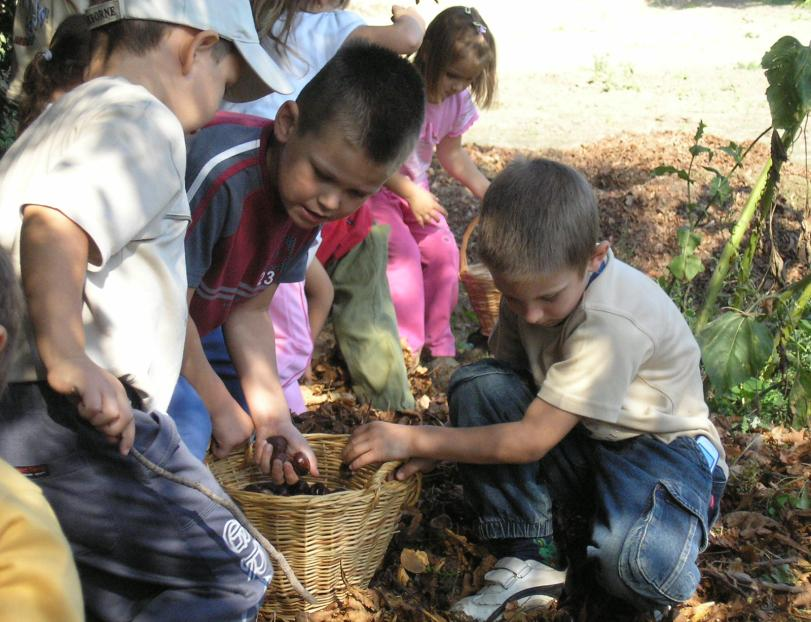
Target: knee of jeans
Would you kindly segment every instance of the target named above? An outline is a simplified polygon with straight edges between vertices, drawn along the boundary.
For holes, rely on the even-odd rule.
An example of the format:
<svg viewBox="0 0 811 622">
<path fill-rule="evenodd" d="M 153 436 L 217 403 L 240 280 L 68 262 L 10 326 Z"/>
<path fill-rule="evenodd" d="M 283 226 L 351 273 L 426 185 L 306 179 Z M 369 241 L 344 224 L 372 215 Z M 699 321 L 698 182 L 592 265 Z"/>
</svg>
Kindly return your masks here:
<svg viewBox="0 0 811 622">
<path fill-rule="evenodd" d="M 660 605 L 670 605 L 686 601 L 692 596 L 700 581 L 700 572 L 696 564 L 699 551 L 706 547 L 708 532 L 705 520 L 706 508 L 696 494 L 672 480 L 662 480 L 654 487 L 649 511 L 633 525 L 625 540 L 616 565 L 619 579 L 640 601 Z"/>
<path fill-rule="evenodd" d="M 461 427 L 485 424 L 478 415 L 478 407 L 487 396 L 497 395 L 504 391 L 504 383 L 508 380 L 507 376 L 515 374 L 503 364 L 492 359 L 485 359 L 461 366 L 451 376 L 447 392 L 451 422 L 453 426 Z"/>
</svg>

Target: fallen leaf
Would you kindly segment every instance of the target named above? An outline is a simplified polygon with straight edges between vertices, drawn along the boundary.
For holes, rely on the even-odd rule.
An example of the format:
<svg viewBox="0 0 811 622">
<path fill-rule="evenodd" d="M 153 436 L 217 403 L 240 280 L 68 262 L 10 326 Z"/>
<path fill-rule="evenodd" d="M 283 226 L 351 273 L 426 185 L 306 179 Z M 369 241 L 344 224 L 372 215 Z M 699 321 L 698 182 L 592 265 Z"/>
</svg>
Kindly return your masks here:
<svg viewBox="0 0 811 622">
<path fill-rule="evenodd" d="M 424 551 L 405 548 L 401 553 L 400 558 L 402 566 L 409 572 L 416 574 L 420 574 L 425 572 L 429 565 L 429 559 L 427 553 Z"/>
<path fill-rule="evenodd" d="M 690 622 L 700 622 L 706 618 L 708 614 L 710 614 L 715 605 L 715 601 L 709 601 L 698 605 L 693 608 L 693 614 Z"/>
<path fill-rule="evenodd" d="M 796 596 L 793 601 L 793 606 L 800 608 L 811 608 L 811 585 L 806 585 L 804 591 Z"/>
</svg>

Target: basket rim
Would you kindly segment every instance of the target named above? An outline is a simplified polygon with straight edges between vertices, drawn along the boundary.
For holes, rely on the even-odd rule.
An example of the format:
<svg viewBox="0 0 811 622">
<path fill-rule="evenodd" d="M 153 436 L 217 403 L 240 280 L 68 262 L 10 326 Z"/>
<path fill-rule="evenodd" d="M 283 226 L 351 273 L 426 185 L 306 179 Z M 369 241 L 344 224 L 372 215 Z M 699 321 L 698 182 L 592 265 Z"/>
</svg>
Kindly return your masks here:
<svg viewBox="0 0 811 622">
<path fill-rule="evenodd" d="M 467 249 L 472 232 L 478 224 L 480 216 L 476 214 L 467 225 L 464 231 L 462 238 L 460 250 L 460 275 L 468 271 L 468 266 Z"/>
<path fill-rule="evenodd" d="M 286 497 L 279 495 L 273 495 L 274 502 L 283 505 L 298 505 L 322 502 L 327 496 L 331 500 L 335 500 L 336 496 L 355 495 L 361 497 L 368 495 L 378 495 L 381 489 L 387 486 L 408 488 L 408 482 L 393 479 L 389 480 L 388 475 L 402 465 L 403 461 L 388 461 L 371 466 L 377 466 L 362 488 L 354 488 L 331 493 L 326 496 L 298 495 Z M 303 435 L 308 442 L 315 443 L 328 443 L 345 445 L 351 434 L 321 433 L 308 433 Z M 228 494 L 249 495 L 249 499 L 256 495 L 256 499 L 267 496 L 267 493 L 242 490 L 233 485 L 220 482 Z M 237 458 L 240 454 L 244 455 L 250 449 L 251 445 L 242 448 L 236 449 L 226 456 L 218 458 L 211 455 L 211 466 Z M 259 468 L 251 462 L 243 470 L 251 468 Z M 421 488 L 418 481 L 417 496 Z M 270 478 L 270 474 L 261 474 Z"/>
</svg>

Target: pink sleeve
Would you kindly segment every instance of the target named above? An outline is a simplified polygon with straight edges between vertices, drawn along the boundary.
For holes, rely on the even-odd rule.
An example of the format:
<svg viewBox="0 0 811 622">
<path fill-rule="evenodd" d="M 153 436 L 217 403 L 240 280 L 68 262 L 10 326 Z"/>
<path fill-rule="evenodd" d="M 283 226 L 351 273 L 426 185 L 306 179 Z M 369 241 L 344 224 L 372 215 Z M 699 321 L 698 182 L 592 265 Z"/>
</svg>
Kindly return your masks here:
<svg viewBox="0 0 811 622">
<path fill-rule="evenodd" d="M 447 136 L 452 137 L 462 136 L 479 118 L 478 110 L 473 102 L 469 91 L 465 90 L 446 101 L 454 108 L 454 118 Z"/>
</svg>

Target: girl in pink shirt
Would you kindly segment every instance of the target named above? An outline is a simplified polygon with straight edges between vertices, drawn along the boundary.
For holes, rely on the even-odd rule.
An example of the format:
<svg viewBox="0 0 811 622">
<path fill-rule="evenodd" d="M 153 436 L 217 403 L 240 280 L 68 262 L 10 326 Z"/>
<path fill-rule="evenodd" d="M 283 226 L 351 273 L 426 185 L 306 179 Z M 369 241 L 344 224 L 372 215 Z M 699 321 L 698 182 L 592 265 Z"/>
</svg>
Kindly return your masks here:
<svg viewBox="0 0 811 622">
<path fill-rule="evenodd" d="M 429 25 L 413 61 L 425 79 L 428 97 L 425 120 L 417 147 L 403 166 L 370 201 L 375 221 L 391 226 L 387 273 L 400 333 L 414 352 L 419 353 L 425 346 L 433 368 L 455 366 L 455 342 L 449 321 L 458 298 L 459 252 L 453 235 L 445 219 L 447 213 L 429 189 L 428 172 L 434 150 L 440 163 L 446 171 L 481 199 L 490 183 L 462 147 L 461 137 L 479 117 L 474 101 L 485 109 L 492 102 L 496 83 L 496 50 L 493 35 L 475 8 L 458 6 L 444 9 Z"/>
</svg>

